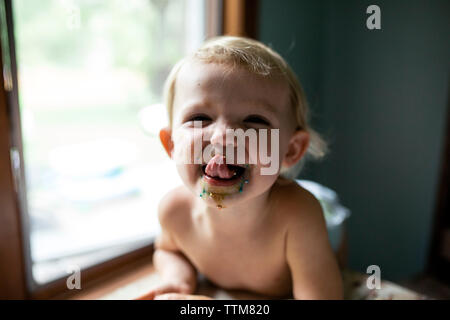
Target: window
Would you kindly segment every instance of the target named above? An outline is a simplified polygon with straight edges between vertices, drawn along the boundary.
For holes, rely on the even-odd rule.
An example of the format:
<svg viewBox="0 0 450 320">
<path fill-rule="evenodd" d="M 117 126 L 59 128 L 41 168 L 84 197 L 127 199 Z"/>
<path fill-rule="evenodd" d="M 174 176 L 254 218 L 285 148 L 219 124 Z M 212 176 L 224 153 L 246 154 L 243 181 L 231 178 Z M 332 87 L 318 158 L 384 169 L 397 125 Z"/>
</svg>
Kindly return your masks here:
<svg viewBox="0 0 450 320">
<path fill-rule="evenodd" d="M 67 275 L 67 268 L 76 265 L 83 269 L 122 254 L 150 244 L 159 227 L 156 214 L 156 206 L 161 196 L 179 181 L 159 142 L 158 130 L 166 121 L 166 113 L 162 103 L 162 84 L 170 69 L 177 60 L 200 45 L 207 36 L 217 34 L 217 10 L 219 6 L 205 0 L 45 0 L 38 1 L 12 0 L 12 12 L 17 70 L 18 96 L 21 123 L 22 149 L 12 150 L 12 158 L 18 166 L 22 153 L 23 159 L 25 206 L 28 213 L 32 280 L 39 286 Z M 216 19 L 210 19 L 214 12 Z M 2 49 L 5 41 L 2 37 Z"/>
</svg>

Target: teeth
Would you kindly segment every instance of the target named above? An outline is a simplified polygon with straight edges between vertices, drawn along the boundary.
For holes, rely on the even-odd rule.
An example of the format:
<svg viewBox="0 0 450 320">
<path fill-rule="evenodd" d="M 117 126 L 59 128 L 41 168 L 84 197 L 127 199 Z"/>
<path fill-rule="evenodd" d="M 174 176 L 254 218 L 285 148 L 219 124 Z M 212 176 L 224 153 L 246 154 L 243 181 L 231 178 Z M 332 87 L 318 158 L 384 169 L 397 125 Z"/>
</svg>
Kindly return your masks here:
<svg viewBox="0 0 450 320">
<path fill-rule="evenodd" d="M 233 165 L 228 165 L 228 169 L 231 171 L 233 171 L 232 175 L 227 179 L 225 178 L 220 178 L 220 175 L 208 175 L 206 170 L 207 166 L 208 165 L 203 165 L 202 167 L 202 171 L 204 175 L 214 178 L 221 179 L 229 180 L 230 179 L 235 179 L 239 174 L 239 176 L 243 175 L 246 168 L 241 166 Z"/>
</svg>

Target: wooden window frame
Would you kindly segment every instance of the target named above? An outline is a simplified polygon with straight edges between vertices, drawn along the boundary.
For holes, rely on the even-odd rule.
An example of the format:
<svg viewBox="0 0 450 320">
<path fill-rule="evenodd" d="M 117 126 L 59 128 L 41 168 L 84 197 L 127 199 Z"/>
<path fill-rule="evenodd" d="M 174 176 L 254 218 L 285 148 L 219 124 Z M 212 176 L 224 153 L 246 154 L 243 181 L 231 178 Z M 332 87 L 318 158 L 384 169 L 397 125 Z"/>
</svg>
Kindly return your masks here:
<svg viewBox="0 0 450 320">
<path fill-rule="evenodd" d="M 20 128 L 14 128 L 13 121 L 19 115 L 12 102 L 17 101 L 17 78 L 15 74 L 15 64 L 14 47 L 11 47 L 12 26 L 11 15 L 11 1 L 1 0 L 0 7 L 1 21 L 0 30 L 2 37 L 0 46 L 2 71 L 2 83 L 0 93 L 0 262 L 0 298 L 24 299 L 29 297 L 27 267 L 27 260 L 30 256 L 25 244 L 27 240 L 26 233 L 26 220 L 20 209 L 20 196 L 18 168 L 13 171 L 11 160 L 12 151 L 19 146 Z"/>
<path fill-rule="evenodd" d="M 224 35 L 241 36 L 257 39 L 259 38 L 258 34 L 259 28 L 258 29 L 259 15 L 259 0 L 223 0 L 223 16 L 222 20 L 223 22 L 222 29 Z"/>
<path fill-rule="evenodd" d="M 447 113 L 445 141 L 441 163 L 440 178 L 436 202 L 436 206 L 432 230 L 432 236 L 430 246 L 428 259 L 427 272 L 448 284 L 450 284 L 450 276 L 447 271 L 450 270 L 450 229 L 449 222 L 450 218 L 449 214 L 450 210 L 449 202 L 450 190 L 450 107 L 450 85 L 447 100 Z"/>
<path fill-rule="evenodd" d="M 2 85 L 0 89 L 0 262 L 0 299 L 49 299 L 57 297 L 67 298 L 77 294 L 76 290 L 68 290 L 65 277 L 60 278 L 43 285 L 37 284 L 32 277 L 32 266 L 29 235 L 30 225 L 27 205 L 25 175 L 22 163 L 23 155 L 21 122 L 19 109 L 17 71 L 15 51 L 14 26 L 11 0 L 1 0 L 0 6 L 4 9 L 2 17 L 4 24 L 0 26 L 2 32 L 6 32 L 3 40 L 0 44 L 0 64 L 3 68 L 2 79 Z M 206 0 L 206 38 L 221 34 L 244 36 L 257 38 L 257 26 L 258 0 Z M 83 287 L 92 287 L 99 279 L 140 261 L 147 261 L 153 252 L 153 244 L 149 245 L 87 268 L 82 269 L 82 275 Z M 6 57 L 5 61 L 1 60 Z"/>
</svg>

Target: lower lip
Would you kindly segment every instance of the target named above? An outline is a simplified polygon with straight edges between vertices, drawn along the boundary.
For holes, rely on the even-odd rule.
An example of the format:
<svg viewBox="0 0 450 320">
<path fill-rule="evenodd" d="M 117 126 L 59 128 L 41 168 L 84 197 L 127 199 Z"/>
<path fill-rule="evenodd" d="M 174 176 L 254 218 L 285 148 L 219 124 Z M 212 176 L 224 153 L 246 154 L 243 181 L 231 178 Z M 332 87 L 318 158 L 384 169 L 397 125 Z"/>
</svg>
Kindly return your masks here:
<svg viewBox="0 0 450 320">
<path fill-rule="evenodd" d="M 203 178 L 208 184 L 216 186 L 232 186 L 238 183 L 241 179 L 241 177 L 237 177 L 232 179 L 227 180 L 217 179 L 210 177 L 205 174 L 204 176 L 203 174 Z"/>
</svg>

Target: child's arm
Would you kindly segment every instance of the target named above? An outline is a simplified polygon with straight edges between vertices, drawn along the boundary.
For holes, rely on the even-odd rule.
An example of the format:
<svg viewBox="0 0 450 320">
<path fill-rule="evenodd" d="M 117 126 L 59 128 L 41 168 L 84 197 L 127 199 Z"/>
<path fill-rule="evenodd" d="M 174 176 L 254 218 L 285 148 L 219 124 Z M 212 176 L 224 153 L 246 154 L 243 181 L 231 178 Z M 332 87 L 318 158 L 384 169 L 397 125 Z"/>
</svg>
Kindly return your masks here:
<svg viewBox="0 0 450 320">
<path fill-rule="evenodd" d="M 169 292 L 173 292 L 189 294 L 193 293 L 196 288 L 196 278 L 197 276 L 195 268 L 191 264 L 177 248 L 171 243 L 169 241 L 164 234 L 156 241 L 155 245 L 156 251 L 154 252 L 153 259 L 154 266 L 161 278 L 163 283 L 170 286 L 170 290 L 166 290 L 163 292 L 159 292 L 158 294 Z"/>
<path fill-rule="evenodd" d="M 153 259 L 155 267 L 162 279 L 162 282 L 143 296 L 142 296 L 137 300 L 147 300 L 151 299 L 166 300 L 207 300 L 212 298 L 200 295 L 193 295 L 196 288 L 196 270 L 183 255 L 179 252 L 163 249 L 163 245 L 161 245 L 161 241 L 157 241 L 156 244 L 157 248 L 154 254 Z"/>
<path fill-rule="evenodd" d="M 287 231 L 286 248 L 287 261 L 291 270 L 293 285 L 293 294 L 295 299 L 343 299 L 342 279 L 339 268 L 330 244 L 328 239 L 328 235 L 322 210 L 317 200 L 309 198 L 310 201 L 303 201 L 302 210 L 292 218 L 292 220 Z"/>
<path fill-rule="evenodd" d="M 155 243 L 155 251 L 153 255 L 153 263 L 161 279 L 161 283 L 139 299 L 153 299 L 155 296 L 167 293 L 172 293 L 191 294 L 195 291 L 197 275 L 196 270 L 183 254 L 179 250 L 170 233 L 173 223 L 177 222 L 177 216 L 178 210 L 176 200 L 167 195 L 161 202 L 159 206 L 158 215 L 162 230 Z"/>
</svg>

